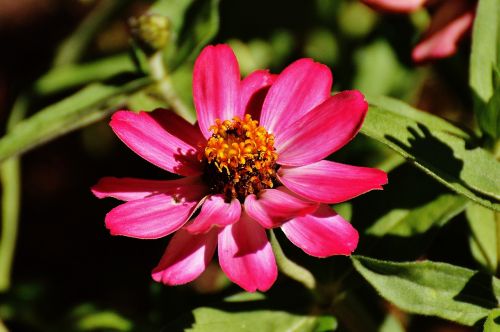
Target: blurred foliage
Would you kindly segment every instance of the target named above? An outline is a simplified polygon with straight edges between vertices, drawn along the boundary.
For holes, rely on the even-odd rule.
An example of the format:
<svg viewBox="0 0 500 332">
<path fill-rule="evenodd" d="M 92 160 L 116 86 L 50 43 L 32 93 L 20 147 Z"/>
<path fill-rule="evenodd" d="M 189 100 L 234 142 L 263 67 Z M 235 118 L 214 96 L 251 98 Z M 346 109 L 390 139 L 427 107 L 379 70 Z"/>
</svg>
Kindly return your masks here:
<svg viewBox="0 0 500 332">
<path fill-rule="evenodd" d="M 9 37 L 0 62 L 0 111 L 3 126 L 0 147 L 2 194 L 1 270 L 0 331 L 289 331 L 421 331 L 434 321 L 420 315 L 431 315 L 490 331 L 498 330 L 498 287 L 500 180 L 498 129 L 500 125 L 500 1 L 480 0 L 472 36 L 454 57 L 417 68 L 410 60 L 411 48 L 430 22 L 425 9 L 407 16 L 378 13 L 356 0 L 273 1 L 157 0 L 46 1 L 39 3 L 53 9 L 54 18 L 41 9 L 39 18 L 26 21 L 26 30 L 12 31 L 0 22 L 0 35 Z M 160 107 L 184 108 L 193 117 L 192 70 L 194 60 L 206 43 L 228 43 L 236 53 L 243 76 L 263 67 L 276 74 L 298 57 L 310 57 L 331 67 L 334 77 L 334 90 L 360 89 L 371 106 L 360 135 L 331 158 L 338 161 L 379 168 L 389 171 L 389 183 L 382 192 L 373 192 L 333 207 L 360 231 L 359 256 L 313 259 L 289 243 L 279 230 L 273 231 L 273 244 L 283 270 L 276 285 L 266 294 L 241 294 L 227 279 L 216 264 L 211 264 L 200 278 L 186 286 L 168 287 L 151 282 L 149 274 L 169 240 L 141 241 L 110 236 L 101 221 L 114 203 L 93 199 L 88 188 L 104 175 L 162 179 L 169 175 L 141 160 L 119 142 L 105 122 L 116 109 L 150 110 Z M 160 69 L 129 35 L 126 24 L 130 18 L 153 13 L 165 17 L 169 23 L 170 41 L 160 54 Z M 37 8 L 12 1 L 20 18 Z"/>
</svg>

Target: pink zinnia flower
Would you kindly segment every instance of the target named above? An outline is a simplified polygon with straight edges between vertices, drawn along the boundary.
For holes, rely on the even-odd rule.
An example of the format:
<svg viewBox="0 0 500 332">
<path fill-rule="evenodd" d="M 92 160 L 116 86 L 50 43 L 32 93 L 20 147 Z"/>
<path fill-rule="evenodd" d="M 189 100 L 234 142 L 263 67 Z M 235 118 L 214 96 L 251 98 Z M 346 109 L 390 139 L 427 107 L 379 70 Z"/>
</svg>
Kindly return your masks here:
<svg viewBox="0 0 500 332">
<path fill-rule="evenodd" d="M 91 189 L 98 198 L 113 197 L 127 202 L 109 211 L 104 222 L 112 234 L 145 239 L 154 239 L 175 233 L 158 265 L 152 272 L 153 280 L 170 285 L 184 284 L 197 278 L 205 269 L 217 247 L 220 266 L 229 279 L 248 291 L 269 290 L 277 276 L 277 266 L 265 229 L 280 227 L 289 240 L 312 256 L 350 255 L 358 244 L 358 232 L 326 204 L 342 202 L 374 189 L 380 189 L 387 181 L 387 175 L 380 170 L 341 164 L 323 159 L 350 141 L 359 131 L 367 110 L 367 104 L 359 91 L 347 91 L 331 96 L 332 76 L 328 67 L 308 59 L 300 59 L 289 66 L 277 77 L 265 71 L 256 71 L 241 81 L 237 59 L 227 45 L 207 46 L 199 56 L 194 66 L 193 95 L 199 124 L 192 125 L 172 112 L 160 109 L 151 113 L 119 111 L 113 115 L 110 125 L 119 138 L 136 153 L 153 164 L 183 177 L 176 180 L 148 180 L 106 177 Z"/>
<path fill-rule="evenodd" d="M 415 62 L 420 63 L 432 60 L 448 57 L 456 53 L 459 42 L 471 30 L 475 14 L 476 0 L 361 0 L 366 4 L 378 10 L 397 13 L 410 13 L 426 6 L 432 10 L 432 19 L 429 27 L 421 40 L 415 47 L 412 53 L 412 57 Z"/>
</svg>

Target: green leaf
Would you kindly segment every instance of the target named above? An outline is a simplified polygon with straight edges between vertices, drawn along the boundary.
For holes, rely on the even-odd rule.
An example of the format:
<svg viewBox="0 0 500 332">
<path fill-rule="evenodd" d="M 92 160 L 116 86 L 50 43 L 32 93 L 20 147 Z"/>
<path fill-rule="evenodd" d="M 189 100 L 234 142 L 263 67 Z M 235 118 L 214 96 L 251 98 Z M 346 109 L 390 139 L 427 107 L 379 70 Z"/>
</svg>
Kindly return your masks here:
<svg viewBox="0 0 500 332">
<path fill-rule="evenodd" d="M 418 314 L 436 316 L 463 324 L 471 326 L 488 315 L 490 309 L 497 307 L 500 294 L 500 281 L 494 277 L 472 270 L 448 264 L 427 261 L 400 263 L 378 260 L 361 256 L 353 256 L 352 260 L 356 269 L 378 292 L 384 298 L 406 311 Z"/>
<path fill-rule="evenodd" d="M 485 322 L 483 332 L 499 332 L 500 330 L 500 309 L 495 309 L 490 312 Z"/>
<path fill-rule="evenodd" d="M 71 330 L 78 331 L 120 331 L 125 332 L 133 330 L 133 323 L 128 319 L 115 311 L 98 309 L 93 305 L 89 303 L 85 303 L 80 305 L 73 309 L 68 320 L 71 320 Z M 68 329 L 68 327 L 64 327 L 64 331 Z"/>
<path fill-rule="evenodd" d="M 376 40 L 376 41 L 358 50 L 355 54 L 354 60 L 357 68 L 353 86 L 361 91 L 375 95 L 396 94 L 400 95 L 411 88 L 417 81 L 403 65 L 398 60 L 397 55 L 393 49 L 386 40 Z"/>
<path fill-rule="evenodd" d="M 360 132 L 381 142 L 400 154 L 419 168 L 452 190 L 486 207 L 500 211 L 500 164 L 488 151 L 477 147 L 473 148 L 469 146 L 472 139 L 466 132 L 438 117 L 417 110 L 402 102 L 385 97 L 368 97 L 371 108 Z"/>
<path fill-rule="evenodd" d="M 184 0 L 180 1 L 160 0 L 155 5 L 150 8 L 150 12 L 168 17 L 171 23 L 171 28 L 172 42 L 165 50 L 165 56 L 170 70 L 173 70 L 183 63 L 186 59 L 192 59 L 197 56 L 203 46 L 205 46 L 217 33 L 219 26 L 219 15 L 218 10 L 219 0 Z"/>
<path fill-rule="evenodd" d="M 476 98 L 475 101 L 475 109 L 479 125 L 483 132 L 490 136 L 494 141 L 500 137 L 500 71 L 496 70 L 493 75 L 495 76 L 494 81 L 494 93 L 492 97 L 486 103 Z"/>
<path fill-rule="evenodd" d="M 500 60 L 500 3 L 496 0 L 480 0 L 477 9 L 473 29 L 472 48 L 470 64 L 470 85 L 476 94 L 482 101 L 486 102 L 492 97 L 494 89 L 493 85 L 492 76 L 495 67 L 499 68 Z"/>
<path fill-rule="evenodd" d="M 478 5 L 474 22 L 470 66 L 470 77 L 469 82 L 474 94 L 475 110 L 480 129 L 494 140 L 500 136 L 500 74 L 498 70 L 500 69 L 500 2 L 496 0 L 480 0 Z"/>
<path fill-rule="evenodd" d="M 224 311 L 211 308 L 203 307 L 193 310 L 194 322 L 189 328 L 185 329 L 186 332 L 207 332 L 220 331 L 243 332 L 279 332 L 286 331 L 309 332 L 331 331 L 336 328 L 336 322 L 332 316 L 329 322 L 323 318 L 314 316 L 304 316 L 276 310 L 258 310 L 242 312 L 234 312 Z M 326 324 L 331 325 L 326 330 Z"/>
<path fill-rule="evenodd" d="M 409 237 L 425 233 L 434 227 L 439 228 L 445 225 L 451 219 L 465 209 L 468 201 L 464 197 L 451 194 L 442 194 L 431 201 L 416 208 L 410 209 L 393 209 L 376 221 L 371 227 L 367 229 L 366 234 L 373 235 L 380 237 L 387 235 L 392 235 L 404 237 Z"/>
<path fill-rule="evenodd" d="M 498 213 L 475 204 L 467 206 L 466 213 L 467 219 L 471 230 L 471 234 L 469 238 L 472 253 L 477 262 L 491 273 L 494 274 L 497 269 L 497 224 L 500 220 L 496 220 L 498 217 Z"/>
<path fill-rule="evenodd" d="M 76 87 L 92 82 L 104 80 L 123 73 L 132 73 L 136 71 L 135 65 L 128 54 L 121 54 L 110 57 L 97 60 L 93 62 L 78 64 L 72 64 L 56 67 L 45 74 L 34 83 L 33 90 L 40 95 L 45 95 L 58 92 L 65 89 Z"/>
<path fill-rule="evenodd" d="M 122 86 L 117 86 L 98 84 L 94 84 L 87 87 L 69 97 L 38 112 L 29 118 L 18 123 L 7 135 L 0 139 L 0 161 L 20 154 L 59 136 L 99 120 L 103 118 L 126 103 L 130 94 L 141 89 L 150 84 L 150 79 L 140 79 Z"/>
<path fill-rule="evenodd" d="M 368 245 L 372 254 L 377 257 L 382 257 L 397 260 L 402 260 L 415 259 L 422 255 L 435 237 L 439 230 L 449 221 L 464 210 L 469 201 L 465 197 L 452 194 L 442 194 L 420 205 L 411 208 L 401 207 L 392 209 L 382 216 L 370 227 L 366 231 L 366 235 L 374 237 L 372 246 Z"/>
</svg>

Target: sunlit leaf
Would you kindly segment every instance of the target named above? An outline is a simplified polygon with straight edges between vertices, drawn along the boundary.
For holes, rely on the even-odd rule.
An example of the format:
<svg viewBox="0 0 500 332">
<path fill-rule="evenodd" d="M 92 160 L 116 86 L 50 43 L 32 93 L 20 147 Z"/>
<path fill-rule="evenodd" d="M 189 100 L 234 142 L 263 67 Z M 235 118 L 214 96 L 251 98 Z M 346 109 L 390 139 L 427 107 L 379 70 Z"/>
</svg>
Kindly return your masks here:
<svg viewBox="0 0 500 332">
<path fill-rule="evenodd" d="M 485 322 L 483 332 L 496 332 L 500 331 L 500 309 L 495 309 L 490 312 Z"/>
<path fill-rule="evenodd" d="M 35 82 L 33 89 L 37 94 L 44 95 L 54 93 L 66 89 L 80 86 L 92 82 L 104 80 L 123 73 L 130 73 L 135 71 L 135 65 L 128 54 L 121 54 L 114 56 L 101 59 L 91 62 L 79 64 L 72 64 L 56 67 L 48 72 Z"/>
<path fill-rule="evenodd" d="M 500 76 L 498 72 L 500 68 L 500 2 L 496 0 L 480 0 L 478 5 L 474 22 L 470 66 L 470 78 L 469 82 L 474 94 L 475 100 L 475 109 L 481 129 L 493 138 L 497 138 L 500 133 L 500 111 L 498 106 L 500 105 Z"/>
<path fill-rule="evenodd" d="M 356 269 L 378 292 L 382 296 L 402 309 L 412 313 L 436 316 L 463 324 L 471 326 L 487 316 L 490 310 L 497 307 L 500 294 L 500 281 L 494 277 L 472 270 L 444 263 L 427 261 L 400 263 L 378 260 L 361 256 L 353 256 L 352 260 Z"/>
<path fill-rule="evenodd" d="M 490 272 L 494 274 L 497 268 L 497 240 L 496 235 L 497 223 L 500 223 L 500 218 L 499 213 L 475 204 L 472 204 L 467 207 L 466 214 L 470 229 L 471 229 L 470 242 L 472 253 L 477 262 Z"/>
<path fill-rule="evenodd" d="M 124 106 L 130 94 L 143 88 L 150 83 L 150 79 L 141 79 L 122 86 L 116 86 L 100 84 L 94 84 L 87 87 L 69 97 L 38 112 L 34 115 L 22 121 L 15 126 L 9 134 L 0 139 L 0 161 L 19 154 L 66 133 L 102 119 L 118 108 Z"/>
<path fill-rule="evenodd" d="M 480 0 L 476 13 L 473 30 L 473 37 L 471 58 L 470 67 L 470 85 L 480 98 L 484 101 L 488 101 L 493 94 L 493 89 L 492 72 L 499 62 L 499 54 L 500 46 L 499 42 L 500 10 L 500 3 L 496 0 Z"/>
<path fill-rule="evenodd" d="M 354 79 L 353 86 L 361 91 L 374 95 L 401 95 L 403 91 L 408 91 L 418 80 L 415 79 L 416 73 L 411 74 L 408 70 L 407 71 L 399 61 L 395 50 L 391 47 L 387 41 L 381 39 L 359 49 L 355 54 L 354 58 L 357 69 Z"/>
<path fill-rule="evenodd" d="M 220 331 L 243 332 L 252 332 L 256 331 L 263 332 L 275 332 L 290 331 L 317 332 L 330 331 L 334 330 L 336 326 L 336 322 L 332 317 L 327 320 L 320 317 L 312 316 L 305 316 L 289 313 L 284 311 L 264 310 L 255 310 L 243 312 L 234 312 L 202 307 L 197 309 L 193 310 L 194 321 L 190 327 L 186 326 L 185 332 L 207 332 Z M 325 325 L 330 325 L 328 330 Z"/>
<path fill-rule="evenodd" d="M 364 134 L 385 144 L 404 157 L 426 173 L 451 189 L 482 205 L 500 211 L 500 163 L 488 152 L 482 148 L 470 146 L 472 139 L 466 132 L 438 117 L 414 109 L 404 103 L 385 97 L 368 97 L 371 106 L 361 131 Z"/>
<path fill-rule="evenodd" d="M 390 211 L 375 222 L 365 233 L 381 237 L 387 235 L 392 235 L 406 237 L 423 234 L 434 227 L 438 228 L 443 226 L 452 218 L 465 209 L 467 201 L 464 197 L 451 194 L 443 194 L 423 205 L 412 209 L 395 209 Z"/>
</svg>

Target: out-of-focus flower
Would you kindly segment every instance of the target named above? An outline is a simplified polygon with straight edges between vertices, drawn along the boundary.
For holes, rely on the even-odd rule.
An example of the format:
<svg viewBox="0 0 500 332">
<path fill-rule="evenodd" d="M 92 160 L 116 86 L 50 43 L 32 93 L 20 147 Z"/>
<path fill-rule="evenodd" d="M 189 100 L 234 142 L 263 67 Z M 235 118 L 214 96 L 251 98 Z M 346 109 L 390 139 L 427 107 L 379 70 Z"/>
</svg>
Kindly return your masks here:
<svg viewBox="0 0 500 332">
<path fill-rule="evenodd" d="M 387 181 L 387 175 L 380 170 L 353 166 L 322 160 L 351 140 L 358 133 L 367 111 L 367 104 L 359 91 L 347 91 L 331 96 L 332 75 L 328 67 L 308 59 L 301 59 L 291 64 L 278 77 L 260 69 L 241 81 L 237 59 L 227 45 L 207 46 L 196 60 L 193 79 L 193 94 L 198 121 L 198 125 L 192 125 L 168 110 L 159 109 L 151 113 L 120 111 L 113 115 L 110 125 L 119 138 L 130 148 L 146 160 L 183 178 L 168 181 L 105 177 L 91 190 L 98 198 L 113 197 L 127 202 L 109 211 L 104 222 L 112 234 L 145 239 L 159 238 L 175 232 L 158 266 L 151 272 L 154 280 L 170 285 L 184 284 L 197 278 L 205 269 L 217 247 L 220 266 L 229 279 L 248 291 L 269 290 L 277 276 L 277 266 L 265 229 L 280 227 L 289 240 L 312 256 L 350 255 L 358 244 L 358 232 L 326 204 L 342 202 L 374 189 L 380 189 Z"/>
<path fill-rule="evenodd" d="M 413 50 L 412 55 L 413 60 L 417 63 L 421 63 L 437 59 L 449 57 L 457 51 L 458 44 L 463 37 L 471 30 L 475 16 L 476 0 L 361 0 L 366 4 L 378 10 L 396 13 L 410 13 L 426 6 L 431 12 L 432 19 L 429 27 L 422 38 Z"/>
</svg>

